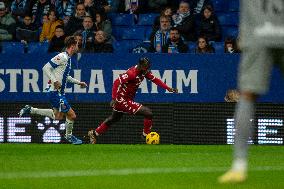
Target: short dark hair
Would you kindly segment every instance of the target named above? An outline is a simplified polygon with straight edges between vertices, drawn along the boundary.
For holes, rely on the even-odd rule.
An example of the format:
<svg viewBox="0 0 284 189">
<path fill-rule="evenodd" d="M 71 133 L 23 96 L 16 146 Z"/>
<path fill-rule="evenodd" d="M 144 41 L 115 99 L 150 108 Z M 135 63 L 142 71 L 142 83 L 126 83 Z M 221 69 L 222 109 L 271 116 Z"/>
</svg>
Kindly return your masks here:
<svg viewBox="0 0 284 189">
<path fill-rule="evenodd" d="M 89 15 L 85 16 L 84 15 L 83 20 L 85 20 L 85 18 L 89 18 L 93 21 L 92 22 L 94 21 L 92 16 L 87 16 Z"/>
<path fill-rule="evenodd" d="M 179 32 L 178 28 L 177 27 L 173 27 L 169 30 L 172 31 L 178 31 Z"/>
<path fill-rule="evenodd" d="M 50 12 L 54 12 L 56 19 L 58 19 L 58 14 L 56 10 L 56 9 L 53 8 L 48 11 L 47 16 L 48 16 L 52 13 Z"/>
<path fill-rule="evenodd" d="M 165 11 L 168 9 L 171 9 L 172 11 L 173 8 L 169 6 L 167 6 L 163 8 L 161 12 L 160 16 L 165 15 Z"/>
<path fill-rule="evenodd" d="M 25 13 L 23 18 L 28 17 L 30 17 L 31 19 L 32 15 L 28 13 L 26 13 L 26 15 Z"/>
<path fill-rule="evenodd" d="M 72 35 L 75 36 L 82 36 L 82 32 L 81 31 L 77 31 Z"/>
<path fill-rule="evenodd" d="M 55 29 L 55 30 L 59 28 L 60 29 L 64 30 L 64 26 L 60 25 L 57 25 Z"/>
<path fill-rule="evenodd" d="M 76 4 L 76 10 L 79 5 L 83 5 L 84 7 L 85 9 L 85 7 L 84 3 L 80 3 L 80 2 Z"/>
<path fill-rule="evenodd" d="M 67 38 L 66 36 L 64 43 L 65 43 L 65 47 L 68 48 L 72 46 L 72 45 L 76 45 L 77 43 L 76 38 L 73 36 L 68 36 Z"/>
<path fill-rule="evenodd" d="M 209 10 L 211 12 L 215 11 L 214 10 L 212 6 L 210 5 L 205 5 L 203 9 L 203 13 L 205 9 Z"/>
<path fill-rule="evenodd" d="M 165 18 L 166 20 L 167 18 L 167 21 L 171 22 L 171 18 L 170 17 L 165 15 L 161 15 L 160 18 L 160 20 Z"/>
<path fill-rule="evenodd" d="M 150 59 L 147 57 L 141 57 L 139 60 L 138 65 L 140 66 L 149 68 L 151 66 Z"/>
</svg>

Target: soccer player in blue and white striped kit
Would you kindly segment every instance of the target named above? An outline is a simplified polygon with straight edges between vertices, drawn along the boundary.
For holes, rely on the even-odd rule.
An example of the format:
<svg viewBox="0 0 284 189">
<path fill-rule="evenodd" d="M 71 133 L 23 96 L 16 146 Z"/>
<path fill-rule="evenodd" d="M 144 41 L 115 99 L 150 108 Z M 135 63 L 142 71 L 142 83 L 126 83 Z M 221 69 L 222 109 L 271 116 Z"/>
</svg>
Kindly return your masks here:
<svg viewBox="0 0 284 189">
<path fill-rule="evenodd" d="M 35 114 L 39 115 L 46 116 L 52 119 L 61 120 L 66 116 L 66 120 L 65 124 L 66 130 L 65 138 L 72 144 L 82 144 L 81 140 L 72 135 L 73 125 L 76 118 L 76 114 L 69 104 L 65 96 L 65 90 L 67 82 L 73 83 L 79 85 L 83 88 L 87 87 L 86 83 L 73 78 L 69 74 L 71 67 L 71 56 L 78 51 L 78 42 L 73 35 L 65 39 L 65 43 L 66 51 L 58 54 L 54 57 L 43 67 L 43 71 L 49 79 L 48 87 L 49 95 L 49 99 L 53 109 L 40 109 L 36 108 L 26 105 L 19 113 L 19 117 L 25 116 L 31 114 Z"/>
</svg>

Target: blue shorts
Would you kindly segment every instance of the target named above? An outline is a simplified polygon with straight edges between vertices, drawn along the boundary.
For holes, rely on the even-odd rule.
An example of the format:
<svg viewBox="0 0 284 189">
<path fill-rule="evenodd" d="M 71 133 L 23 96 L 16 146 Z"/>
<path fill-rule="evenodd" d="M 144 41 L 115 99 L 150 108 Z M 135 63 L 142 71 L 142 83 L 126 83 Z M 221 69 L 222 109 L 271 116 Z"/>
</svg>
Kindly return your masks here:
<svg viewBox="0 0 284 189">
<path fill-rule="evenodd" d="M 51 91 L 47 94 L 49 95 L 49 100 L 53 108 L 57 109 L 60 112 L 67 113 L 71 108 L 71 107 L 68 102 L 64 94 L 60 94 L 56 91 Z"/>
</svg>

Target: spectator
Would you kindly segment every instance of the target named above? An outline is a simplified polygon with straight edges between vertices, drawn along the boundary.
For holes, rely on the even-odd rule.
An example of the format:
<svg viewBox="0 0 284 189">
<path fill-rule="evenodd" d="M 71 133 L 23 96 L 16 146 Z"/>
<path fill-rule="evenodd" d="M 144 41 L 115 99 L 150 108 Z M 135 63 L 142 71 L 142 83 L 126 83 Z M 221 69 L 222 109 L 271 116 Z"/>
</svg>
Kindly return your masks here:
<svg viewBox="0 0 284 189">
<path fill-rule="evenodd" d="M 82 43 L 83 39 L 82 35 L 80 31 L 76 32 L 72 35 L 75 37 L 76 41 L 78 41 L 78 45 L 79 51 L 78 50 L 79 53 L 82 52 Z"/>
<path fill-rule="evenodd" d="M 145 13 L 147 9 L 147 1 L 141 0 L 121 0 L 119 6 L 118 11 L 122 13 L 138 14 Z"/>
<path fill-rule="evenodd" d="M 43 15 L 41 23 L 42 21 L 43 24 L 48 22 L 48 15 L 46 14 L 44 15 Z"/>
<path fill-rule="evenodd" d="M 171 28 L 170 30 L 170 34 L 169 38 L 167 42 L 162 48 L 162 52 L 167 53 L 187 53 L 188 51 L 188 46 L 185 44 L 184 43 L 180 36 L 179 32 L 177 28 Z"/>
<path fill-rule="evenodd" d="M 185 2 L 186 1 L 181 1 L 179 5 L 179 10 L 178 8 L 177 14 L 173 15 L 174 26 L 178 29 L 182 37 L 187 41 L 195 41 L 196 37 L 195 36 L 195 26 L 194 17 L 190 12 L 190 10 L 189 3 Z"/>
<path fill-rule="evenodd" d="M 59 19 L 65 20 L 69 20 L 69 18 L 73 15 L 75 3 L 75 0 L 56 0 L 55 3 L 56 11 L 58 15 Z"/>
<path fill-rule="evenodd" d="M 236 40 L 235 39 L 231 37 L 227 37 L 224 42 L 224 53 L 240 53 L 240 51 L 237 46 Z"/>
<path fill-rule="evenodd" d="M 45 40 L 50 41 L 54 35 L 55 29 L 58 25 L 63 25 L 63 23 L 62 21 L 57 19 L 56 13 L 55 10 L 50 10 L 48 14 L 48 22 L 43 24 L 42 33 L 41 31 L 40 38 L 40 42 L 44 42 Z"/>
<path fill-rule="evenodd" d="M 22 23 L 20 23 L 16 30 L 16 39 L 20 41 L 25 44 L 28 44 L 26 43 L 30 42 L 38 41 L 38 33 L 37 29 L 33 23 L 32 24 L 32 19 L 30 15 L 26 14 L 28 15 L 25 15 Z"/>
<path fill-rule="evenodd" d="M 91 17 L 95 18 L 97 12 L 102 12 L 106 13 L 110 11 L 111 9 L 111 8 L 107 0 L 84 0 L 84 5 L 86 9 L 86 13 L 87 11 Z"/>
<path fill-rule="evenodd" d="M 160 13 L 163 9 L 163 8 L 167 6 L 168 0 L 148 0 L 148 7 L 151 12 L 153 12 Z"/>
<path fill-rule="evenodd" d="M 76 5 L 76 11 L 75 15 L 71 17 L 68 23 L 65 28 L 65 32 L 67 36 L 71 35 L 75 32 L 79 30 L 83 30 L 83 20 L 85 16 L 89 16 L 90 15 L 86 12 L 84 4 L 80 3 Z"/>
<path fill-rule="evenodd" d="M 225 102 L 238 102 L 240 97 L 240 92 L 238 90 L 234 89 L 228 89 L 226 92 L 226 94 L 224 98 Z"/>
<path fill-rule="evenodd" d="M 165 7 L 161 12 L 161 14 L 155 18 L 153 28 L 153 30 L 157 31 L 159 29 L 160 25 L 160 16 L 168 16 L 168 17 L 172 18 L 173 11 L 171 7 Z M 173 25 L 173 20 L 171 19 L 171 25 Z"/>
<path fill-rule="evenodd" d="M 12 3 L 13 0 L 1 0 L 2 3 L 3 1 L 7 9 L 7 11 L 11 13 L 11 10 L 10 10 Z"/>
<path fill-rule="evenodd" d="M 4 2 L 0 2 L 0 41 L 9 41 L 13 40 L 13 37 L 15 33 L 16 23 L 16 22 L 10 13 L 8 13 L 7 9 Z"/>
<path fill-rule="evenodd" d="M 99 12 L 97 12 L 96 15 L 96 20 L 94 25 L 95 29 L 95 31 L 101 30 L 105 32 L 107 39 L 110 39 L 112 34 L 112 26 L 110 21 L 108 20 L 107 19 L 106 14 Z"/>
<path fill-rule="evenodd" d="M 83 38 L 82 44 L 83 52 L 87 52 L 88 53 L 92 51 L 93 50 L 94 38 L 94 33 L 93 22 L 92 17 L 88 16 L 85 16 L 83 22 L 83 28 L 85 28 L 81 32 Z"/>
<path fill-rule="evenodd" d="M 30 10 L 31 2 L 31 0 L 14 0 L 12 3 L 11 8 L 11 12 L 12 14 L 17 20 L 22 21 L 21 18 L 25 17 L 25 15 L 29 14 Z"/>
<path fill-rule="evenodd" d="M 51 40 L 49 44 L 48 52 L 50 53 L 55 52 L 61 52 L 64 47 L 65 34 L 64 33 L 64 27 L 62 25 L 58 25 L 57 27 L 56 25 L 55 33 Z"/>
<path fill-rule="evenodd" d="M 212 6 L 208 5 L 207 5 L 202 12 L 201 20 L 199 26 L 198 32 L 199 36 L 203 35 L 207 37 L 209 41 L 220 41 L 221 39 L 221 30 L 219 22 L 217 17 L 213 14 L 213 10 Z"/>
<path fill-rule="evenodd" d="M 106 37 L 106 33 L 104 31 L 100 30 L 96 31 L 95 35 L 94 48 L 93 52 L 96 53 L 113 53 L 113 47 L 111 43 L 109 43 Z"/>
<path fill-rule="evenodd" d="M 108 1 L 111 7 L 110 13 L 111 12 L 115 13 L 118 12 L 118 9 L 120 1 L 121 0 L 111 0 L 109 1 Z"/>
<path fill-rule="evenodd" d="M 81 32 L 77 31 L 79 32 L 75 32 L 73 35 L 75 38 L 77 42 L 78 40 L 78 50 L 76 54 L 76 58 L 77 62 L 76 63 L 78 69 L 78 64 L 82 56 L 82 50 L 83 52 L 82 45 L 82 36 Z"/>
<path fill-rule="evenodd" d="M 201 53 L 199 54 L 208 53 L 215 53 L 215 49 L 209 44 L 208 40 L 205 36 L 201 36 L 198 38 L 197 47 L 195 51 L 195 53 Z"/>
<path fill-rule="evenodd" d="M 158 31 L 154 30 L 153 31 L 150 37 L 151 45 L 151 46 L 149 50 L 151 52 L 162 52 L 162 46 L 165 45 L 169 37 L 170 29 L 171 28 L 170 21 L 171 20 L 170 17 L 166 16 L 161 16 L 160 19 L 160 27 Z"/>
<path fill-rule="evenodd" d="M 41 23 L 43 15 L 48 14 L 49 11 L 52 7 L 51 3 L 47 0 L 37 0 L 33 6 L 32 8 L 33 22 L 37 27 L 43 26 L 41 25 L 44 23 Z"/>
<path fill-rule="evenodd" d="M 200 14 L 205 7 L 205 6 L 210 5 L 212 8 L 213 6 L 213 5 L 211 1 L 212 0 L 190 0 L 190 7 L 191 7 L 193 11 L 192 13 L 195 14 Z"/>
<path fill-rule="evenodd" d="M 168 0 L 168 2 L 167 6 L 171 7 L 172 9 L 172 10 L 176 11 L 177 10 L 179 6 L 180 0 Z"/>
</svg>

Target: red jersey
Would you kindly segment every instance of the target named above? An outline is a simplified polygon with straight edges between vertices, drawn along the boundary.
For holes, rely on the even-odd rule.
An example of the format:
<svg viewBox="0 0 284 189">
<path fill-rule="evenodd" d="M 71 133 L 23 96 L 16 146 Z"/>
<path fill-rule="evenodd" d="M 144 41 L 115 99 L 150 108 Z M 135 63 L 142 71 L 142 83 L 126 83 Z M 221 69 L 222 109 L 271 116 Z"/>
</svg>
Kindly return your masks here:
<svg viewBox="0 0 284 189">
<path fill-rule="evenodd" d="M 144 79 L 145 78 L 151 81 L 165 89 L 169 90 L 170 88 L 164 83 L 159 79 L 157 78 L 149 71 L 145 74 L 144 74 L 136 68 L 138 66 L 134 66 L 130 68 L 124 73 L 119 75 L 118 79 L 115 80 L 113 85 L 112 94 L 112 98 L 118 100 L 116 101 L 129 100 L 133 100 L 139 86 Z"/>
</svg>

